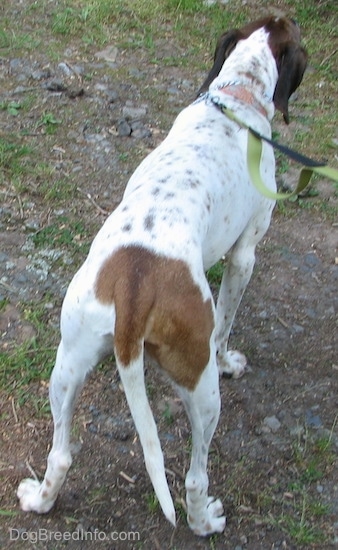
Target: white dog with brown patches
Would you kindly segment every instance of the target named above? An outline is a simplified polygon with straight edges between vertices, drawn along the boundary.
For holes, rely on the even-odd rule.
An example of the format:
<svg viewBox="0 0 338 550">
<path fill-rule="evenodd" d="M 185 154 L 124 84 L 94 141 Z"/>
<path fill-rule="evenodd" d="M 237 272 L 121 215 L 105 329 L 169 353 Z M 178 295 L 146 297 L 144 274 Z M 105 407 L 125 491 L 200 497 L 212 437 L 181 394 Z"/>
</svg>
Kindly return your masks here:
<svg viewBox="0 0 338 550">
<path fill-rule="evenodd" d="M 271 136 L 270 122 L 276 106 L 288 121 L 288 98 L 300 83 L 306 66 L 307 56 L 300 44 L 300 32 L 296 23 L 284 18 L 268 17 L 238 30 L 230 31 L 221 37 L 216 50 L 214 64 L 197 100 L 181 112 L 164 142 L 143 161 L 129 181 L 122 202 L 107 220 L 93 242 L 88 257 L 70 284 L 63 305 L 61 319 L 62 337 L 50 383 L 50 399 L 54 422 L 54 438 L 43 483 L 25 478 L 18 488 L 22 510 L 46 513 L 52 508 L 72 461 L 69 446 L 69 434 L 75 401 L 89 371 L 106 355 L 113 352 L 131 412 L 142 444 L 146 467 L 165 516 L 175 526 L 175 511 L 165 474 L 163 456 L 153 416 L 146 394 L 144 378 L 144 350 L 148 351 L 174 383 L 185 406 L 192 428 L 192 457 L 185 483 L 189 526 L 197 535 L 206 535 L 224 530 L 225 519 L 221 502 L 208 496 L 207 458 L 209 446 L 218 421 L 220 408 L 219 371 L 241 376 L 245 368 L 245 358 L 240 352 L 227 350 L 230 329 L 238 306 L 253 269 L 256 246 L 268 228 L 274 203 L 257 192 L 250 181 L 246 161 L 247 131 L 226 117 L 218 106 L 222 105 L 233 111 L 239 119 L 266 136 Z M 216 309 L 205 272 L 227 252 L 230 258 L 223 277 Z M 275 162 L 271 146 L 264 144 L 261 168 L 262 179 L 271 190 L 275 189 Z"/>
</svg>

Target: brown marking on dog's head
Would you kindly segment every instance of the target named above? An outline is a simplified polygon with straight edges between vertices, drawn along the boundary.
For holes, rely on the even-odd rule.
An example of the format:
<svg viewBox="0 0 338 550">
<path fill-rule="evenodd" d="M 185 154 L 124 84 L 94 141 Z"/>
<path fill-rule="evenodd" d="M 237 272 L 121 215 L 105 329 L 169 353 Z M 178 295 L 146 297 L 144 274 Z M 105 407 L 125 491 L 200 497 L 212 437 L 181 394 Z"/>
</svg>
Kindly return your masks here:
<svg viewBox="0 0 338 550">
<path fill-rule="evenodd" d="M 308 56 L 306 51 L 300 44 L 300 30 L 298 24 L 293 20 L 283 17 L 269 16 L 249 24 L 240 29 L 234 29 L 223 34 L 218 41 L 214 57 L 214 63 L 212 68 L 205 81 L 199 90 L 198 95 L 208 90 L 210 85 L 220 72 L 225 61 L 231 54 L 240 40 L 248 38 L 253 32 L 264 26 L 269 33 L 269 45 L 275 58 L 279 76 L 276 86 L 273 99 L 276 108 L 282 112 L 285 122 L 289 124 L 288 105 L 289 96 L 294 92 L 301 82 L 307 65 Z"/>
<path fill-rule="evenodd" d="M 96 298 L 103 304 L 115 304 L 116 318 L 114 341 L 115 353 L 122 365 L 126 367 L 142 352 L 143 341 L 148 352 L 170 376 L 177 384 L 193 390 L 209 360 L 210 353 L 209 342 L 214 323 L 211 300 L 204 301 L 200 289 L 193 280 L 188 266 L 184 261 L 166 258 L 155 254 L 141 246 L 127 246 L 119 249 L 105 261 L 98 274 L 95 287 Z"/>
</svg>

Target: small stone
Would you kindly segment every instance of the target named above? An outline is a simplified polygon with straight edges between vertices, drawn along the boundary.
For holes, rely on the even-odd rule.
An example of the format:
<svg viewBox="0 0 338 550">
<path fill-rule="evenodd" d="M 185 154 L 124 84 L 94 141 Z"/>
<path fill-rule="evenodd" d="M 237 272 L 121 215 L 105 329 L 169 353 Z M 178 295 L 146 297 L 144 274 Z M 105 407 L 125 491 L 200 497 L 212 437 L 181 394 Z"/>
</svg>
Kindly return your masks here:
<svg viewBox="0 0 338 550">
<path fill-rule="evenodd" d="M 51 74 L 51 72 L 49 68 L 45 68 L 47 69 L 37 70 L 33 71 L 31 75 L 31 78 L 34 80 L 38 80 L 38 81 L 50 78 Z"/>
<path fill-rule="evenodd" d="M 42 84 L 44 85 L 41 86 L 49 91 L 56 92 L 62 92 L 66 90 L 68 88 L 67 87 L 63 82 L 61 79 L 54 79 Z"/>
<path fill-rule="evenodd" d="M 82 97 L 84 94 L 84 88 L 80 87 L 73 87 L 66 90 L 66 92 L 67 96 L 71 99 L 75 99 L 77 97 Z"/>
<path fill-rule="evenodd" d="M 117 47 L 113 45 L 111 45 L 104 49 L 105 50 L 100 51 L 95 54 L 95 58 L 102 59 L 109 62 L 116 62 L 118 51 Z"/>
<path fill-rule="evenodd" d="M 123 117 L 132 119 L 136 119 L 144 117 L 146 115 L 147 111 L 146 107 L 136 107 L 127 105 L 125 106 L 124 106 L 122 111 Z"/>
<path fill-rule="evenodd" d="M 320 416 L 318 415 L 313 414 L 313 410 L 310 409 L 306 411 L 305 418 L 306 425 L 315 428 L 319 428 L 322 426 L 322 422 Z"/>
<path fill-rule="evenodd" d="M 117 101 L 118 99 L 118 93 L 116 91 L 112 90 L 107 90 L 105 93 L 106 96 L 109 103 L 113 103 Z"/>
<path fill-rule="evenodd" d="M 150 129 L 144 125 L 144 124 L 139 121 L 135 121 L 131 123 L 132 136 L 136 138 L 144 138 L 151 137 L 152 134 Z"/>
<path fill-rule="evenodd" d="M 72 68 L 66 63 L 64 62 L 60 62 L 62 63 L 59 63 L 58 67 L 67 77 L 72 76 L 73 72 Z"/>
<path fill-rule="evenodd" d="M 27 219 L 25 222 L 25 228 L 28 230 L 35 231 L 39 229 L 40 228 L 40 224 L 39 220 L 35 219 Z"/>
<path fill-rule="evenodd" d="M 314 267 L 320 263 L 320 259 L 313 253 L 309 253 L 305 255 L 304 259 L 304 263 L 309 267 Z"/>
<path fill-rule="evenodd" d="M 129 71 L 130 76 L 134 77 L 139 78 L 139 79 L 144 78 L 145 74 L 137 68 L 130 68 Z"/>
<path fill-rule="evenodd" d="M 8 256 L 8 255 L 2 252 L 0 252 L 0 264 L 7 261 L 9 257 Z"/>
<path fill-rule="evenodd" d="M 270 429 L 271 432 L 276 433 L 279 429 L 281 425 L 280 421 L 278 420 L 276 416 L 273 416 L 269 417 L 265 417 L 263 421 L 263 424 Z"/>
<path fill-rule="evenodd" d="M 127 136 L 130 136 L 132 131 L 131 127 L 128 122 L 124 119 L 120 119 L 117 124 L 117 132 L 119 136 L 123 137 Z"/>
<path fill-rule="evenodd" d="M 262 319 L 267 319 L 269 316 L 268 312 L 266 311 L 268 310 L 264 310 L 260 312 L 258 316 Z"/>
<path fill-rule="evenodd" d="M 176 87 L 169 87 L 167 90 L 167 92 L 171 95 L 178 95 L 180 94 L 180 90 Z"/>
<path fill-rule="evenodd" d="M 300 333 L 304 332 L 304 327 L 301 327 L 303 326 L 297 324 L 293 324 L 292 327 L 293 332 L 298 333 Z"/>
<path fill-rule="evenodd" d="M 13 91 L 13 95 L 26 93 L 32 91 L 34 88 L 26 86 L 18 85 Z"/>
</svg>

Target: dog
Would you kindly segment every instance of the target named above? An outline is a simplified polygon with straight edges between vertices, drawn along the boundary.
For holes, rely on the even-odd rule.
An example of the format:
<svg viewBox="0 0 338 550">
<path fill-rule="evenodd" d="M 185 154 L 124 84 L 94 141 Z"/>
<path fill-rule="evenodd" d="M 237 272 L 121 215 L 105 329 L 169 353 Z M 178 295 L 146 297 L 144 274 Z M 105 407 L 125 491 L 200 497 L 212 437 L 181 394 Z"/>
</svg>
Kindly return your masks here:
<svg viewBox="0 0 338 550">
<path fill-rule="evenodd" d="M 246 369 L 246 358 L 240 352 L 228 349 L 228 339 L 235 314 L 253 270 L 256 246 L 269 227 L 274 201 L 261 196 L 251 184 L 246 161 L 247 131 L 225 115 L 219 107 L 223 106 L 236 113 L 236 117 L 267 137 L 271 136 L 270 122 L 276 108 L 282 112 L 285 122 L 289 122 L 288 99 L 301 82 L 307 63 L 307 54 L 300 42 L 300 31 L 296 22 L 283 17 L 269 16 L 243 27 L 223 34 L 217 45 L 213 66 L 195 101 L 180 113 L 166 139 L 143 160 L 130 179 L 121 203 L 108 218 L 95 238 L 86 260 L 69 285 L 61 312 L 61 339 L 50 383 L 50 399 L 54 424 L 54 435 L 44 480 L 25 479 L 20 483 L 17 493 L 23 510 L 46 513 L 52 508 L 72 462 L 69 445 L 69 433 L 75 401 L 89 371 L 105 356 L 113 352 L 126 397 L 143 449 L 145 464 L 165 517 L 175 526 L 175 511 L 165 474 L 164 461 L 156 426 L 146 393 L 144 377 L 144 351 L 148 352 L 169 376 L 185 406 L 192 428 L 192 453 L 190 467 L 185 480 L 188 524 L 195 534 L 204 536 L 225 530 L 225 518 L 220 500 L 208 496 L 207 460 L 209 447 L 220 414 L 219 373 L 229 373 L 238 378 Z M 229 258 L 223 275 L 216 307 L 205 272 L 227 253 Z M 261 165 L 262 178 L 269 189 L 275 190 L 275 162 L 272 147 L 264 143 Z"/>
</svg>

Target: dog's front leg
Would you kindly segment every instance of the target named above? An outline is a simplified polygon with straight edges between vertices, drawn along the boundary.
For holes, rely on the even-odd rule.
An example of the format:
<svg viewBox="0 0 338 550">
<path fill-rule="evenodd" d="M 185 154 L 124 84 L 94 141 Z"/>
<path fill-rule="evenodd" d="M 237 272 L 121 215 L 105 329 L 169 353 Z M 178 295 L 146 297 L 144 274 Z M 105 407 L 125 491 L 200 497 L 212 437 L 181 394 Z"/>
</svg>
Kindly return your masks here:
<svg viewBox="0 0 338 550">
<path fill-rule="evenodd" d="M 228 342 L 233 321 L 244 292 L 251 276 L 255 261 L 255 246 L 249 246 L 243 242 L 238 242 L 233 249 L 231 253 L 223 275 L 217 303 L 216 314 L 216 337 L 217 359 L 219 370 L 221 374 L 227 374 L 235 378 L 242 376 L 247 368 L 247 361 L 245 356 L 241 352 L 234 350 L 228 350 Z"/>
</svg>

